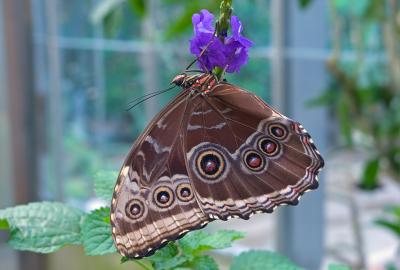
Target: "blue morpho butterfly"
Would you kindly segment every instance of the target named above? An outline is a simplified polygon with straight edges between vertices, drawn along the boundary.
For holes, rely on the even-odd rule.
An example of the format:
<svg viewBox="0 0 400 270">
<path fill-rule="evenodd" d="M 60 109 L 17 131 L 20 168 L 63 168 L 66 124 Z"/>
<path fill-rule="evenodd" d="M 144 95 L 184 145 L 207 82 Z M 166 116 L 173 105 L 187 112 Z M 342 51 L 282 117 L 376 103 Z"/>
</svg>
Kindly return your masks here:
<svg viewBox="0 0 400 270">
<path fill-rule="evenodd" d="M 121 168 L 113 195 L 111 207 L 111 221 L 113 238 L 118 251 L 124 256 L 131 258 L 140 258 L 150 255 L 170 241 L 181 237 L 191 230 L 202 228 L 211 221 L 218 219 L 225 220 L 232 218 L 248 219 L 255 213 L 265 212 L 270 213 L 279 205 L 287 204 L 296 205 L 303 193 L 318 187 L 317 175 L 324 163 L 309 134 L 299 123 L 288 118 L 271 107 L 255 95 L 247 91 L 218 78 L 211 73 L 199 72 L 192 74 L 187 71 L 173 78 L 172 84 L 181 88 L 181 92 L 153 119 L 131 148 Z M 137 104 L 153 96 L 173 89 L 169 88 L 144 97 Z"/>
</svg>

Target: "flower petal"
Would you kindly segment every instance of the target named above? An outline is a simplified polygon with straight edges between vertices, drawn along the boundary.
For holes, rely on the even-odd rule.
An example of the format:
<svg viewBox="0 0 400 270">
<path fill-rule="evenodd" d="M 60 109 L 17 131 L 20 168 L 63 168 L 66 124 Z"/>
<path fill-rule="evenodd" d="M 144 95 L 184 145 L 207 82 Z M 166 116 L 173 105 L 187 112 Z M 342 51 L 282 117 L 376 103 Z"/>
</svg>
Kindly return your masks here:
<svg viewBox="0 0 400 270">
<path fill-rule="evenodd" d="M 214 16 L 213 14 L 212 14 L 208 11 L 204 9 L 200 11 L 200 14 L 195 13 L 192 17 L 192 23 L 194 28 L 194 32 L 195 34 L 202 33 L 214 33 L 215 29 L 213 24 Z"/>
</svg>

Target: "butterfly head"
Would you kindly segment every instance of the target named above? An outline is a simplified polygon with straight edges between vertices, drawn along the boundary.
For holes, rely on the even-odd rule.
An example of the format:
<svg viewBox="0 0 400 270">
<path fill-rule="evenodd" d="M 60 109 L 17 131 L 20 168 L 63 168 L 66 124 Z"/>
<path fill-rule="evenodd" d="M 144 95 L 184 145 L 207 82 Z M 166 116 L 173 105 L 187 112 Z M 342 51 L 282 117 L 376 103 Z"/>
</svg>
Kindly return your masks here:
<svg viewBox="0 0 400 270">
<path fill-rule="evenodd" d="M 188 77 L 188 75 L 183 73 L 184 74 L 180 74 L 176 76 L 175 76 L 171 83 L 172 84 L 174 84 L 178 86 L 183 86 L 184 83 L 186 78 Z"/>
</svg>

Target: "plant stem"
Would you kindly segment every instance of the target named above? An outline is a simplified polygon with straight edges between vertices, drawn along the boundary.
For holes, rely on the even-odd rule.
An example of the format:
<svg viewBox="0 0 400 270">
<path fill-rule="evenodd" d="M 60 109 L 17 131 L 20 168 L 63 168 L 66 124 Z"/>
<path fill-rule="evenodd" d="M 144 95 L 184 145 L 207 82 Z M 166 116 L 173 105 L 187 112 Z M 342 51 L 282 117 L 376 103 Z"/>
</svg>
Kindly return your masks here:
<svg viewBox="0 0 400 270">
<path fill-rule="evenodd" d="M 222 43 L 224 40 L 227 35 L 230 23 L 231 16 L 233 11 L 232 4 L 233 0 L 223 0 L 221 1 L 220 10 L 220 14 L 216 28 L 216 33 L 217 37 L 221 39 Z M 215 67 L 214 72 L 220 81 L 224 75 L 223 68 L 219 67 Z"/>
<path fill-rule="evenodd" d="M 145 263 L 140 260 L 133 260 L 133 262 L 140 266 L 142 269 L 147 270 L 152 270 L 154 269 L 150 266 L 147 266 Z"/>
</svg>

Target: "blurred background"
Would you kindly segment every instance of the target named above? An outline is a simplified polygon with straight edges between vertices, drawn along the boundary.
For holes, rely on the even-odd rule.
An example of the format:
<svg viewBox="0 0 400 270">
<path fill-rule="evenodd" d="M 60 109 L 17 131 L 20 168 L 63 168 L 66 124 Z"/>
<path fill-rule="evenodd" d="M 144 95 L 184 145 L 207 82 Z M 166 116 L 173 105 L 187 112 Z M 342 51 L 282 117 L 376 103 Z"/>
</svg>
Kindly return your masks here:
<svg viewBox="0 0 400 270">
<path fill-rule="evenodd" d="M 301 122 L 311 134 L 326 160 L 326 167 L 321 176 L 321 186 L 317 191 L 308 193 L 297 207 L 282 207 L 272 215 L 256 215 L 249 221 L 236 220 L 223 223 L 214 222 L 208 229 L 230 228 L 247 232 L 247 237 L 231 248 L 215 254 L 222 265 L 228 265 L 232 255 L 248 249 L 266 249 L 279 251 L 307 269 L 326 269 L 327 263 L 336 262 L 350 265 L 355 269 L 400 269 L 399 241 L 400 237 L 400 1 L 396 0 L 235 0 L 234 12 L 242 20 L 245 35 L 256 43 L 250 51 L 250 61 L 239 74 L 227 75 L 228 80 L 255 93 L 287 115 Z M 93 198 L 93 175 L 100 170 L 118 170 L 131 145 L 147 123 L 177 92 L 160 95 L 127 112 L 127 102 L 146 93 L 166 88 L 173 77 L 184 69 L 193 58 L 189 53 L 188 41 L 192 34 L 191 15 L 205 7 L 217 15 L 220 1 L 146 0 L 0 0 L 0 208 L 40 200 L 63 201 L 88 211 L 105 203 Z M 7 234 L 0 232 L 0 269 L 135 269 L 133 264 L 119 265 L 119 256 L 85 257 L 79 247 L 68 247 L 50 256 L 12 251 L 6 244 Z"/>
</svg>

